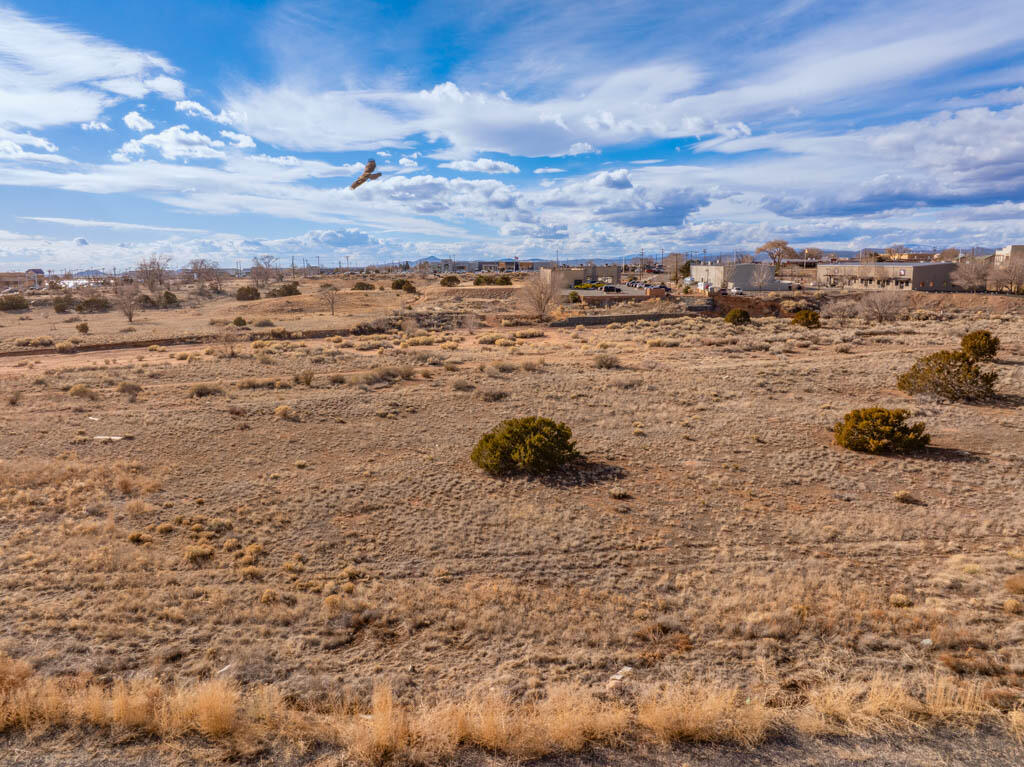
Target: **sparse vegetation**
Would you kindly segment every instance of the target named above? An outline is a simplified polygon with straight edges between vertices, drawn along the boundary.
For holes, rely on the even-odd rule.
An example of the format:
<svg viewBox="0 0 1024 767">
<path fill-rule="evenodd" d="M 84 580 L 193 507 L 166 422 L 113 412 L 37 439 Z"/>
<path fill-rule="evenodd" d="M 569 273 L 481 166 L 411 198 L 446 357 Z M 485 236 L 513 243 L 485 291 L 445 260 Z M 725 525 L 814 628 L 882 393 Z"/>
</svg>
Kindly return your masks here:
<svg viewBox="0 0 1024 767">
<path fill-rule="evenodd" d="M 194 281 L 174 288 L 186 310 L 148 312 L 127 337 L 120 316 L 56 316 L 48 308 L 0 317 L 4 449 L 0 462 L 0 568 L 5 616 L 0 665 L 0 735 L 8 753 L 47 767 L 73 751 L 98 764 L 170 759 L 193 761 L 399 765 L 604 761 L 890 762 L 949 749 L 952 763 L 987 754 L 1015 760 L 1024 728 L 1019 701 L 1024 555 L 1014 527 L 1019 505 L 1020 366 L 1024 321 L 1007 294 L 902 294 L 908 306 L 891 324 L 830 321 L 812 332 L 790 325 L 790 313 L 860 298 L 833 290 L 721 299 L 759 316 L 744 328 L 658 302 L 619 308 L 585 307 L 578 326 L 530 324 L 516 289 L 442 289 L 426 274 L 413 312 L 382 270 L 370 278 L 386 290 L 342 295 L 334 320 L 319 297 L 323 276 L 301 277 L 302 295 L 238 308 L 282 325 L 277 336 L 238 330 L 227 307 L 241 281 L 224 272 L 224 297 L 198 296 Z M 893 380 L 918 357 L 949 345 L 980 327 L 1000 336 L 999 366 L 975 361 L 980 370 L 1000 370 L 998 407 L 900 403 Z M 542 413 L 567 424 L 587 457 L 542 476 L 515 469 L 496 481 L 468 459 L 478 438 L 507 417 Z M 926 422 L 930 445 L 876 456 L 839 448 L 830 429 L 858 402 L 908 409 L 904 431 Z M 88 341 L 94 352 L 63 356 L 33 340 Z M 225 396 L 185 399 L 196 382 L 223 389 Z M 897 430 L 887 421 L 869 434 L 878 450 Z M 113 285 L 96 282 L 75 292 L 110 296 Z M 601 356 L 615 357 L 625 369 L 594 370 Z M 77 383 L 94 391 L 95 401 L 69 394 Z M 293 423 L 274 414 L 280 406 L 302 417 Z"/>
<path fill-rule="evenodd" d="M 494 430 L 483 435 L 472 451 L 471 458 L 477 466 L 494 475 L 505 475 L 520 472 L 530 474 L 547 474 L 559 469 L 578 457 L 569 427 L 542 417 L 528 417 L 505 420 Z"/>
<path fill-rule="evenodd" d="M 67 393 L 71 396 L 92 401 L 99 399 L 99 395 L 95 390 L 83 383 L 79 383 L 70 387 Z"/>
<path fill-rule="evenodd" d="M 990 399 L 995 396 L 994 387 L 997 377 L 996 372 L 985 372 L 973 358 L 962 352 L 941 351 L 927 356 L 919 360 L 905 373 L 900 376 L 897 383 L 899 389 L 910 394 L 926 395 L 953 401 L 974 401 Z"/>
<path fill-rule="evenodd" d="M 237 301 L 251 301 L 260 299 L 261 295 L 257 287 L 253 286 L 241 286 L 236 290 L 235 297 Z"/>
<path fill-rule="evenodd" d="M 374 286 L 370 283 L 363 281 L 358 281 L 352 286 L 352 290 L 361 291 L 370 291 L 374 290 Z"/>
<path fill-rule="evenodd" d="M 593 363 L 595 368 L 602 369 L 615 369 L 621 367 L 620 359 L 616 355 L 610 354 L 599 354 L 594 357 Z"/>
<path fill-rule="evenodd" d="M 460 281 L 458 277 L 454 275 L 447 275 L 442 277 L 439 284 L 443 287 L 456 287 L 460 285 Z"/>
<path fill-rule="evenodd" d="M 905 410 L 895 410 L 875 407 L 855 410 L 847 413 L 843 420 L 836 423 L 833 429 L 836 443 L 851 450 L 873 454 L 888 453 L 905 453 L 920 450 L 929 445 L 930 437 L 925 431 L 925 425 L 922 421 L 911 424 L 905 422 L 910 413 Z"/>
<path fill-rule="evenodd" d="M 480 274 L 475 276 L 473 283 L 476 286 L 507 286 L 512 284 L 511 276 L 506 274 L 497 275 L 485 274 Z"/>
<path fill-rule="evenodd" d="M 218 395 L 223 395 L 224 391 L 221 387 L 214 385 L 201 383 L 197 383 L 190 387 L 188 394 L 189 398 L 200 398 Z"/>
</svg>

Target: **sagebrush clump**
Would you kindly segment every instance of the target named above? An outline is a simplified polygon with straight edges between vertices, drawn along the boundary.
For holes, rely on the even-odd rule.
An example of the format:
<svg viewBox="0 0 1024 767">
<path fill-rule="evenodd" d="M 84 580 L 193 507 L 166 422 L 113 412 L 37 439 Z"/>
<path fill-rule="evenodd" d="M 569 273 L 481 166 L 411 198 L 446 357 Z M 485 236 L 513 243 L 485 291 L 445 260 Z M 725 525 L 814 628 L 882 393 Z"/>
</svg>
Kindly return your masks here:
<svg viewBox="0 0 1024 767">
<path fill-rule="evenodd" d="M 909 414 L 907 410 L 879 408 L 856 409 L 846 414 L 843 420 L 835 424 L 833 428 L 836 443 L 851 450 L 873 454 L 888 453 L 905 453 L 923 449 L 930 443 L 930 436 L 925 431 L 925 424 L 921 422 L 910 424 L 905 423 Z"/>
<path fill-rule="evenodd" d="M 819 312 L 809 309 L 803 309 L 796 312 L 791 320 L 792 324 L 810 328 L 816 328 L 820 327 L 820 316 Z"/>
<path fill-rule="evenodd" d="M 724 317 L 725 322 L 735 325 L 744 325 L 750 323 L 750 315 L 745 309 L 733 308 Z"/>
<path fill-rule="evenodd" d="M 973 358 L 961 351 L 942 351 L 921 358 L 905 373 L 898 378 L 897 384 L 899 389 L 910 394 L 922 394 L 941 398 L 951 401 L 975 401 L 994 398 L 994 385 L 998 375 L 994 372 L 984 372 Z"/>
<path fill-rule="evenodd" d="M 482 436 L 471 453 L 471 459 L 475 464 L 489 473 L 500 476 L 517 473 L 546 474 L 561 468 L 578 457 L 570 428 L 563 423 L 558 423 L 546 418 L 536 416 L 504 420 L 498 427 Z"/>
<path fill-rule="evenodd" d="M 1000 339 L 987 330 L 978 330 L 964 335 L 961 340 L 961 351 L 975 361 L 991 360 L 996 357 L 1000 344 Z"/>
<path fill-rule="evenodd" d="M 0 296 L 0 311 L 17 311 L 24 310 L 29 308 L 29 303 L 25 297 L 18 293 Z"/>
<path fill-rule="evenodd" d="M 242 286 L 237 289 L 235 297 L 239 301 L 251 301 L 260 299 L 261 295 L 258 289 L 252 286 Z"/>
<path fill-rule="evenodd" d="M 441 287 L 456 287 L 460 285 L 460 281 L 457 276 L 452 275 L 448 275 L 441 278 L 440 283 Z"/>
</svg>

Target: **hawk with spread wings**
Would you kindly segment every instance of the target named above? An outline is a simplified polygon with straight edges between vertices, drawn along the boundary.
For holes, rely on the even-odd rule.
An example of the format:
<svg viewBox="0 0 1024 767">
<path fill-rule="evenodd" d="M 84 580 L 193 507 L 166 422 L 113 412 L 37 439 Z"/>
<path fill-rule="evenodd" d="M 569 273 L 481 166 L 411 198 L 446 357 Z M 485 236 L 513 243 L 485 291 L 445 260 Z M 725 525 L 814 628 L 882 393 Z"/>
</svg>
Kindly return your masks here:
<svg viewBox="0 0 1024 767">
<path fill-rule="evenodd" d="M 374 159 L 369 159 L 366 164 L 365 168 L 361 175 L 351 184 L 350 188 L 355 189 L 369 180 L 375 180 L 381 177 L 382 173 L 378 172 L 375 173 L 376 163 Z"/>
</svg>

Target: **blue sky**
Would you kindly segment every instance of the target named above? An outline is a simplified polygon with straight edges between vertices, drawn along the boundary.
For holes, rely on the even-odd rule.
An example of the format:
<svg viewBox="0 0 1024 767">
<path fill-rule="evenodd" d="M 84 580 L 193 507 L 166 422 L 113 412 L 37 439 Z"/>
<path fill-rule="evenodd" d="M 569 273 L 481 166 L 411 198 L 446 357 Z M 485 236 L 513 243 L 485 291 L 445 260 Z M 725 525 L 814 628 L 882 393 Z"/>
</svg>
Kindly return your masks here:
<svg viewBox="0 0 1024 767">
<path fill-rule="evenodd" d="M 493 257 L 613 256 L 640 251 L 744 250 L 778 236 L 800 245 L 847 249 L 895 244 L 997 246 L 1024 238 L 1024 2 L 1007 0 L 836 3 L 825 1 L 677 3 L 659 2 L 262 2 L 0 1 L 0 269 L 120 267 L 157 252 L 180 264 L 200 256 L 231 264 L 266 252 L 287 260 L 369 263 L 426 256 Z M 353 191 L 347 186 L 371 156 L 384 176 Z"/>
</svg>

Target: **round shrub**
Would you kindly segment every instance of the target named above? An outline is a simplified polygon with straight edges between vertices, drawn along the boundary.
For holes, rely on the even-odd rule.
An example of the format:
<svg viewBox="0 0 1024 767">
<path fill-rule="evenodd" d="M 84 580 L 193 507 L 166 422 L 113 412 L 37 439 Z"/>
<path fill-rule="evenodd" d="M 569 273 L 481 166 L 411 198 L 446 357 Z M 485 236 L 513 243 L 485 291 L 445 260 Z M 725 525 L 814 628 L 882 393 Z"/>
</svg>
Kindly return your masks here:
<svg viewBox="0 0 1024 767">
<path fill-rule="evenodd" d="M 82 313 L 96 313 L 109 311 L 112 307 L 110 300 L 102 296 L 90 296 L 76 303 L 74 307 L 75 311 Z"/>
<path fill-rule="evenodd" d="M 174 293 L 166 289 L 161 295 L 160 302 L 162 306 L 167 307 L 176 306 L 180 304 L 180 301 Z"/>
<path fill-rule="evenodd" d="M 29 303 L 27 299 L 19 293 L 0 296 L 0 311 L 17 311 L 24 310 L 29 308 Z"/>
<path fill-rule="evenodd" d="M 233 319 L 231 324 L 237 327 L 243 327 L 247 325 L 247 321 L 241 316 L 237 316 Z"/>
<path fill-rule="evenodd" d="M 819 312 L 809 309 L 802 309 L 795 313 L 792 319 L 792 324 L 810 328 L 816 328 L 820 327 L 820 317 Z"/>
<path fill-rule="evenodd" d="M 408 280 L 403 278 L 399 278 L 392 281 L 391 285 L 391 289 L 398 291 L 403 290 L 407 290 L 407 286 L 412 285 L 412 283 Z"/>
<path fill-rule="evenodd" d="M 89 333 L 90 329 L 87 322 L 81 322 L 75 325 L 78 332 L 84 335 Z"/>
<path fill-rule="evenodd" d="M 471 460 L 479 467 L 493 475 L 504 475 L 516 473 L 543 474 L 555 471 L 578 457 L 569 427 L 546 418 L 534 416 L 503 421 L 498 427 L 482 436 L 471 453 Z"/>
<path fill-rule="evenodd" d="M 442 277 L 439 284 L 443 287 L 456 287 L 460 285 L 460 279 L 454 275 L 447 275 Z"/>
<path fill-rule="evenodd" d="M 406 283 L 403 287 L 402 290 L 407 293 L 413 294 L 417 293 L 417 289 L 412 282 L 406 281 Z"/>
<path fill-rule="evenodd" d="M 979 330 L 966 334 L 961 340 L 961 347 L 964 354 L 976 361 L 989 360 L 996 357 L 1000 344 L 1000 339 L 987 330 Z"/>
<path fill-rule="evenodd" d="M 246 301 L 256 300 L 261 297 L 258 289 L 253 286 L 243 286 L 238 288 L 235 295 L 237 301 Z"/>
<path fill-rule="evenodd" d="M 582 303 L 582 299 L 577 291 L 570 291 L 568 295 L 568 300 L 570 304 Z"/>
<path fill-rule="evenodd" d="M 930 443 L 930 436 L 924 430 L 926 425 L 922 422 L 907 424 L 906 419 L 909 414 L 906 410 L 880 408 L 867 408 L 852 411 L 846 414 L 843 420 L 835 424 L 833 429 L 836 443 L 851 450 L 873 454 L 886 453 L 904 453 L 922 449 Z"/>
<path fill-rule="evenodd" d="M 364 281 L 358 281 L 353 285 L 352 290 L 367 291 L 372 291 L 374 288 L 372 284 Z"/>
<path fill-rule="evenodd" d="M 267 294 L 271 297 L 283 297 L 300 295 L 299 285 L 295 280 L 290 282 L 285 282 L 269 290 Z"/>
<path fill-rule="evenodd" d="M 973 358 L 962 352 L 956 351 L 942 351 L 921 358 L 905 373 L 898 378 L 897 384 L 899 389 L 910 394 L 922 394 L 941 398 L 951 401 L 971 401 L 994 398 L 994 385 L 998 375 L 994 372 L 984 372 Z"/>
<path fill-rule="evenodd" d="M 744 325 L 750 323 L 750 315 L 746 310 L 738 308 L 733 308 L 725 315 L 724 320 L 729 323 L 735 325 Z"/>
</svg>

